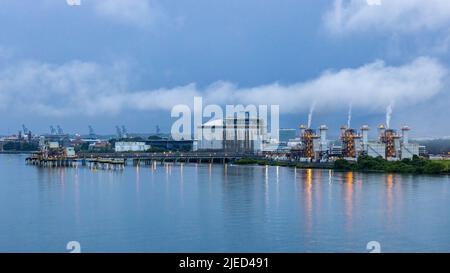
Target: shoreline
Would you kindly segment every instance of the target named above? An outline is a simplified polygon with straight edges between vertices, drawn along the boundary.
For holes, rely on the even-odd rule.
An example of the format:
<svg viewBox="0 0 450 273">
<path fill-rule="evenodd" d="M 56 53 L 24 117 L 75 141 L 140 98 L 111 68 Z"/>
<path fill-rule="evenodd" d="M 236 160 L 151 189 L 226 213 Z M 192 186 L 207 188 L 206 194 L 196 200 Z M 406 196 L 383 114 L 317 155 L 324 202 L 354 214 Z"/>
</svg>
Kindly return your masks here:
<svg viewBox="0 0 450 273">
<path fill-rule="evenodd" d="M 336 167 L 336 162 L 338 161 L 322 163 L 316 162 L 294 162 L 270 160 L 263 158 L 259 159 L 251 158 L 242 158 L 229 163 L 239 166 L 273 166 L 306 169 L 312 169 L 331 170 L 339 172 L 349 172 L 349 171 L 361 173 L 375 173 L 398 174 L 423 175 L 431 175 L 446 176 L 450 175 L 450 169 L 448 166 L 446 170 L 434 173 L 414 170 L 406 170 L 394 171 L 379 169 L 358 169 L 356 163 L 352 163 L 344 167 Z M 29 155 L 34 153 L 37 151 L 0 151 L 0 154 L 7 155 Z M 433 164 L 444 164 L 448 161 L 426 161 Z M 99 153 L 95 155 L 101 157 L 103 153 Z M 390 162 L 387 164 L 397 164 L 394 162 Z M 401 165 L 401 160 L 396 163 Z M 169 163 L 174 161 L 165 161 Z"/>
<path fill-rule="evenodd" d="M 0 154 L 22 154 L 27 155 L 32 154 L 37 152 L 39 151 L 0 151 Z"/>
<path fill-rule="evenodd" d="M 435 165 L 436 164 L 441 165 L 445 168 L 438 171 L 430 170 L 421 167 L 419 168 L 412 168 L 412 167 L 405 169 L 398 169 L 392 168 L 393 164 L 399 164 L 403 167 L 407 164 L 401 161 L 395 162 L 391 162 L 385 161 L 385 163 L 389 165 L 383 166 L 386 169 L 370 169 L 358 166 L 358 163 L 351 163 L 348 165 L 342 166 L 339 164 L 339 160 L 334 162 L 320 163 L 286 162 L 282 161 L 260 160 L 248 159 L 241 160 L 238 160 L 233 164 L 238 165 L 244 165 L 275 166 L 306 169 L 316 169 L 331 170 L 339 172 L 346 172 L 371 173 L 399 174 L 422 175 L 450 176 L 450 166 L 445 167 L 446 161 L 438 162 L 440 161 L 422 161 L 423 167 L 427 164 Z M 374 158 L 367 158 L 364 160 L 381 160 Z"/>
<path fill-rule="evenodd" d="M 329 170 L 342 173 L 351 172 L 369 174 L 393 174 L 402 175 L 425 176 L 450 176 L 450 173 L 445 173 L 433 174 L 425 173 L 403 172 L 391 172 L 380 170 L 345 170 L 332 168 L 322 167 L 317 167 L 299 166 L 294 164 L 292 165 L 287 165 L 267 164 L 259 165 L 261 164 L 246 164 L 232 163 L 232 165 L 239 166 L 259 166 L 264 167 L 262 166 L 278 167 L 293 168 L 306 169 Z"/>
</svg>

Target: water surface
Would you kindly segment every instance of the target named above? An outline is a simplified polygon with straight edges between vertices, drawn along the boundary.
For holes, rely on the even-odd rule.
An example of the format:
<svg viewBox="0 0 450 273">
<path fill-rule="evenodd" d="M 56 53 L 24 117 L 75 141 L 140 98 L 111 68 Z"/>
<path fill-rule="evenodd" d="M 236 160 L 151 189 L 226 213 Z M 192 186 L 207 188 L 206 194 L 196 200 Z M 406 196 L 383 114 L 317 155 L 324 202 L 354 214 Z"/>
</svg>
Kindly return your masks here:
<svg viewBox="0 0 450 273">
<path fill-rule="evenodd" d="M 75 168 L 43 168 L 25 165 L 25 155 L 0 155 L 0 252 L 66 252 L 67 241 L 80 241 L 83 252 L 365 252 L 368 241 L 379 241 L 383 252 L 450 252 L 450 178 L 446 176 L 427 176 L 333 172 L 328 170 L 311 170 L 277 167 L 194 164 L 172 164 L 135 167 L 129 166 L 122 171 L 92 170 L 85 167 Z"/>
</svg>

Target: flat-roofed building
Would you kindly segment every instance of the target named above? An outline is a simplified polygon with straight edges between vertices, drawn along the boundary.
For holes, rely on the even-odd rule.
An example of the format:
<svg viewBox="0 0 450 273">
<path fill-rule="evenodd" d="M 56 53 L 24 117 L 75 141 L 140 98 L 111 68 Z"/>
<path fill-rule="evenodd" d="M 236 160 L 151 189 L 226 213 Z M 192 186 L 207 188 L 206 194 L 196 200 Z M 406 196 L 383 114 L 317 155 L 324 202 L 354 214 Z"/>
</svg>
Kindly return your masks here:
<svg viewBox="0 0 450 273">
<path fill-rule="evenodd" d="M 144 142 L 116 142 L 115 145 L 115 152 L 143 152 L 149 150 L 151 147 Z"/>
<path fill-rule="evenodd" d="M 263 120 L 259 118 L 251 118 L 247 116 L 245 118 L 233 117 L 222 119 L 212 120 L 202 125 L 198 128 L 199 134 L 199 150 L 211 150 L 240 153 L 257 153 L 263 150 L 263 142 L 266 138 L 267 134 L 267 128 Z"/>
</svg>

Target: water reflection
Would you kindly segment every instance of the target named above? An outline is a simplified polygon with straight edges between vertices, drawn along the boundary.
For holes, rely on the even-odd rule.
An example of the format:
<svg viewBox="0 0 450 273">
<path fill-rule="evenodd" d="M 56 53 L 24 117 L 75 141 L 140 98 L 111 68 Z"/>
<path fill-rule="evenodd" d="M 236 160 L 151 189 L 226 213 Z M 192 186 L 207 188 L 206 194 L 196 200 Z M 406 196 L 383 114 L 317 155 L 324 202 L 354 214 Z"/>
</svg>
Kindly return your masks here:
<svg viewBox="0 0 450 273">
<path fill-rule="evenodd" d="M 274 167 L 276 168 L 276 204 L 277 208 L 279 207 L 280 195 L 280 184 L 279 186 L 280 180 L 280 167 L 278 166 Z"/>
<path fill-rule="evenodd" d="M 347 172 L 346 174 L 345 187 L 345 193 L 344 197 L 345 203 L 346 226 L 346 230 L 351 230 L 353 225 L 353 203 L 354 183 L 354 173 L 352 172 Z"/>
<path fill-rule="evenodd" d="M 321 187 L 322 179 L 322 171 L 317 171 L 316 169 L 312 171 L 315 173 L 313 175 L 315 183 L 314 184 L 315 189 L 314 190 L 316 194 L 315 195 L 316 202 L 315 203 L 315 210 L 320 210 L 321 202 L 321 197 L 322 191 Z"/>
<path fill-rule="evenodd" d="M 77 172 L 75 172 L 74 179 L 74 184 L 75 190 L 74 188 L 75 198 L 75 215 L 76 223 L 79 224 L 80 222 L 80 181 L 79 176 Z"/>
<path fill-rule="evenodd" d="M 265 207 L 266 209 L 269 205 L 269 167 L 270 166 L 266 165 L 264 167 L 264 193 Z"/>
<path fill-rule="evenodd" d="M 312 189 L 312 183 L 313 179 L 312 177 L 313 173 L 311 168 L 306 170 L 305 185 L 304 187 L 305 205 L 306 229 L 307 233 L 311 233 L 313 224 L 312 221 L 313 210 Z"/>
<path fill-rule="evenodd" d="M 394 176 L 393 174 L 390 174 L 386 175 L 386 198 L 387 198 L 386 202 L 387 220 L 388 226 L 391 226 L 392 224 L 393 204 L 393 194 L 394 180 Z"/>
<path fill-rule="evenodd" d="M 140 169 L 139 165 L 136 165 L 135 170 L 136 174 L 135 172 L 136 178 L 135 182 L 136 188 L 136 196 L 139 197 L 140 189 Z"/>
<path fill-rule="evenodd" d="M 7 177 L 0 182 L 2 224 L 0 228 L 0 250 L 31 250 L 24 246 L 39 246 L 39 250 L 52 250 L 48 245 L 63 245 L 68 238 L 76 237 L 94 251 L 138 251 L 197 252 L 205 251 L 258 252 L 365 251 L 360 242 L 376 239 L 368 236 L 377 235 L 389 251 L 450 251 L 450 222 L 446 208 L 450 207 L 450 182 L 447 177 L 407 176 L 389 174 L 342 172 L 323 170 L 259 166 L 239 166 L 216 164 L 167 164 L 153 163 L 150 168 L 127 166 L 123 172 L 117 172 L 104 170 L 92 171 L 83 167 L 73 169 L 24 167 L 22 161 L 13 166 L 0 163 L 0 169 Z M 40 240 L 50 236 L 51 240 L 43 247 Z M 14 167 L 21 170 L 16 172 L 9 171 Z"/>
</svg>

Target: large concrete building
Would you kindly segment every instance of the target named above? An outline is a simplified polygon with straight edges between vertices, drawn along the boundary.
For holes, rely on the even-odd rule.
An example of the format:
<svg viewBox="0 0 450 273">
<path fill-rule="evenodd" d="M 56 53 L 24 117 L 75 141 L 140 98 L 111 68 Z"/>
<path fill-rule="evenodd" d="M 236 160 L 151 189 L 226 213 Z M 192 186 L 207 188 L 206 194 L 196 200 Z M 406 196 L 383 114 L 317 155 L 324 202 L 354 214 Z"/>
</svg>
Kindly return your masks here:
<svg viewBox="0 0 450 273">
<path fill-rule="evenodd" d="M 198 149 L 201 150 L 220 151 L 240 153 L 257 153 L 263 150 L 263 143 L 267 136 L 267 128 L 264 120 L 257 118 L 251 118 L 247 115 L 245 118 L 232 117 L 210 121 L 202 125 L 198 129 L 199 134 L 198 138 L 199 142 Z"/>
<path fill-rule="evenodd" d="M 410 159 L 415 155 L 420 155 L 420 147 L 418 143 L 410 143 L 409 140 L 409 134 L 410 128 L 406 126 L 405 125 L 402 129 L 402 144 L 400 153 L 402 159 L 405 158 L 410 158 Z"/>
</svg>

